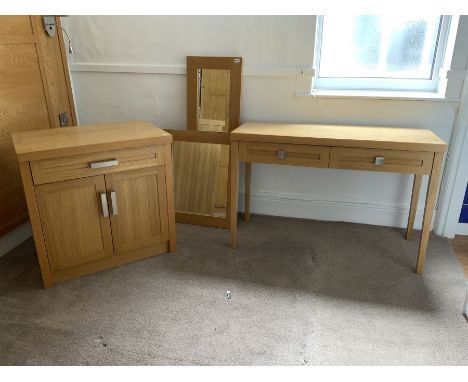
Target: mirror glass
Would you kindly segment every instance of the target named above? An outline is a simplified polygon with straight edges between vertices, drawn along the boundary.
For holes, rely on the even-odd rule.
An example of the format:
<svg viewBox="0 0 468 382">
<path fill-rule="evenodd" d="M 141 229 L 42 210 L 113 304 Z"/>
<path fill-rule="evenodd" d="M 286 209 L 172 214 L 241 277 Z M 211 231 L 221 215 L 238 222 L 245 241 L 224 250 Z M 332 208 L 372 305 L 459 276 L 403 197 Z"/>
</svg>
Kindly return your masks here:
<svg viewBox="0 0 468 382">
<path fill-rule="evenodd" d="M 211 216 L 222 217 L 226 217 L 227 201 L 228 173 L 229 157 L 229 146 L 221 144 L 177 141 L 174 144 L 174 180 L 175 210 L 180 212 Z"/>
<path fill-rule="evenodd" d="M 197 130 L 204 131 L 229 131 L 229 104 L 230 82 L 230 70 L 222 69 L 197 69 L 197 105 L 198 109 L 197 114 Z"/>
</svg>

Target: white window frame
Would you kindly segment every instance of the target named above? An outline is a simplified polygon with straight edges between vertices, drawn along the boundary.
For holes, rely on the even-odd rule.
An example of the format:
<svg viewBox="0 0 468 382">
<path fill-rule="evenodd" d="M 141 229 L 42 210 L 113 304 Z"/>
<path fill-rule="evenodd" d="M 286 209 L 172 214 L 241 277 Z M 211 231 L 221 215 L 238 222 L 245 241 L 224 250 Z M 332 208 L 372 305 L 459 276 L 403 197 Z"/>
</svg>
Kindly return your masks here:
<svg viewBox="0 0 468 382">
<path fill-rule="evenodd" d="M 444 60 L 451 21 L 451 16 L 443 15 L 438 38 L 436 45 L 436 51 L 431 79 L 411 79 L 389 78 L 371 78 L 373 77 L 361 78 L 329 77 L 320 77 L 320 57 L 322 42 L 323 20 L 324 16 L 317 16 L 314 55 L 314 66 L 315 76 L 312 85 L 312 92 L 319 90 L 358 90 L 371 91 L 375 90 L 382 91 L 399 91 L 422 92 L 436 92 L 440 91 L 440 73 Z"/>
</svg>

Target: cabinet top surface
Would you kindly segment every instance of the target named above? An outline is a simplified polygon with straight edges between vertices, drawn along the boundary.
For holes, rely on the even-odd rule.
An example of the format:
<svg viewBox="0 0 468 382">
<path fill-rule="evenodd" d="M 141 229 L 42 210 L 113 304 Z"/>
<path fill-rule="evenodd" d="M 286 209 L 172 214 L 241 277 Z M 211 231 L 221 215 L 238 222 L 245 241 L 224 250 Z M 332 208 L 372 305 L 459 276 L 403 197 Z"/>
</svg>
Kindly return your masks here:
<svg viewBox="0 0 468 382">
<path fill-rule="evenodd" d="M 38 130 L 12 133 L 13 144 L 19 161 L 25 161 L 58 157 L 68 155 L 96 152 L 106 150 L 143 146 L 171 142 L 173 137 L 168 133 L 148 122 L 136 121 L 132 122 L 100 124 Z"/>
<path fill-rule="evenodd" d="M 285 143 L 353 147 L 398 149 L 399 150 L 416 150 L 438 152 L 444 152 L 446 148 L 446 143 L 430 130 L 424 129 L 385 127 L 358 126 L 344 125 L 300 124 L 271 123 L 259 122 L 248 122 L 231 131 L 231 140 L 244 141 L 272 142 Z"/>
</svg>

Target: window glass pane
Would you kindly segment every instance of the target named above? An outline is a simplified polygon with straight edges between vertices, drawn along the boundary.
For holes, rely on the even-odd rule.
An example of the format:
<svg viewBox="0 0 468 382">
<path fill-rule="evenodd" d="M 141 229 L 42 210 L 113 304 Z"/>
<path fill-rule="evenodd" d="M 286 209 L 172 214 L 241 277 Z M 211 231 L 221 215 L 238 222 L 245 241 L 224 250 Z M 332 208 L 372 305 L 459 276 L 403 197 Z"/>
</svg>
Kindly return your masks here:
<svg viewBox="0 0 468 382">
<path fill-rule="evenodd" d="M 426 18 L 413 18 L 398 16 L 325 16 L 323 22 L 319 73 L 319 77 L 384 78 L 398 78 L 431 79 L 441 17 L 437 16 Z"/>
</svg>

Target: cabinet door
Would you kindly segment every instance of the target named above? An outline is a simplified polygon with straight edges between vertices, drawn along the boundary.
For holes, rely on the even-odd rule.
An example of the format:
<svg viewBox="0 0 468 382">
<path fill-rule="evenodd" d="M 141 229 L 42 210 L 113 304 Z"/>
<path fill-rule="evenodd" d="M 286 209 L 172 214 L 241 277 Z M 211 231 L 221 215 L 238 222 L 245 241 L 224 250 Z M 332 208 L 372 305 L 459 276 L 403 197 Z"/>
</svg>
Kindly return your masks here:
<svg viewBox="0 0 468 382">
<path fill-rule="evenodd" d="M 36 187 L 36 192 L 41 221 L 50 265 L 52 271 L 61 269 L 111 256 L 113 252 L 109 217 L 102 216 L 108 205 L 103 208 L 101 200 L 101 194 L 106 195 L 104 175 L 41 185 Z"/>
<path fill-rule="evenodd" d="M 164 166 L 158 166 L 139 170 L 110 174 L 106 175 L 106 180 L 110 209 L 112 233 L 115 254 L 136 250 L 169 240 L 168 229 L 168 221 L 166 191 L 166 184 Z"/>
</svg>

